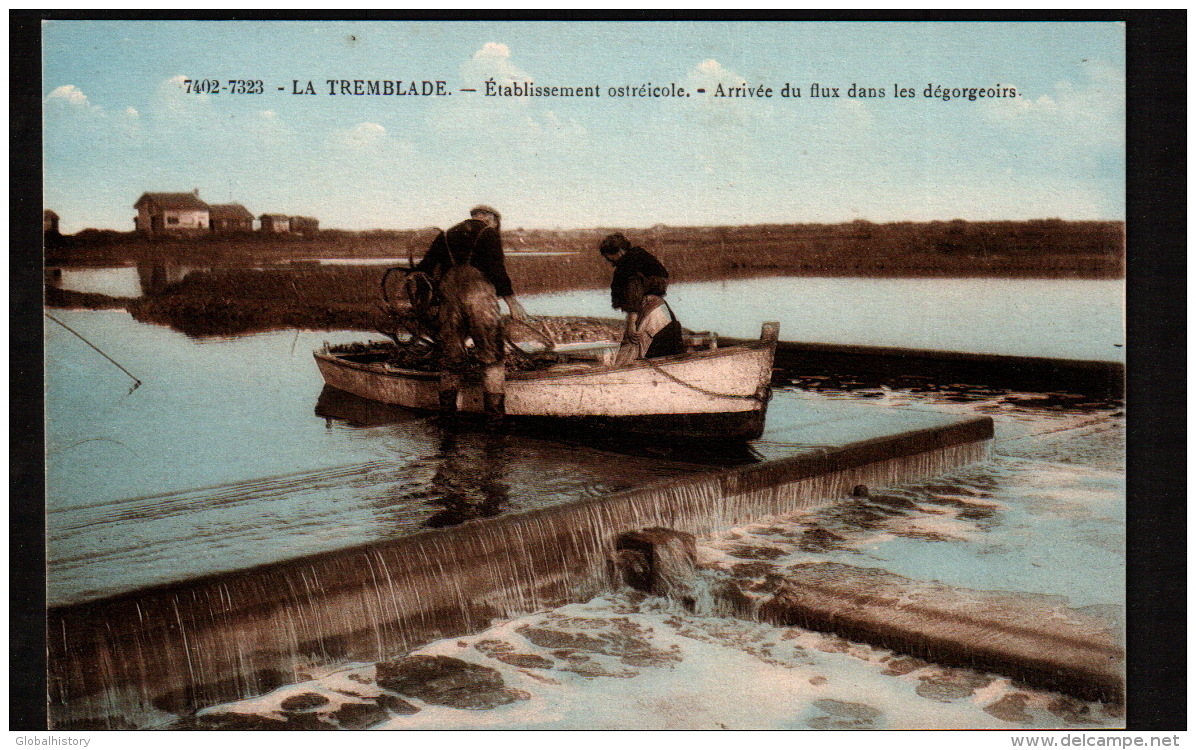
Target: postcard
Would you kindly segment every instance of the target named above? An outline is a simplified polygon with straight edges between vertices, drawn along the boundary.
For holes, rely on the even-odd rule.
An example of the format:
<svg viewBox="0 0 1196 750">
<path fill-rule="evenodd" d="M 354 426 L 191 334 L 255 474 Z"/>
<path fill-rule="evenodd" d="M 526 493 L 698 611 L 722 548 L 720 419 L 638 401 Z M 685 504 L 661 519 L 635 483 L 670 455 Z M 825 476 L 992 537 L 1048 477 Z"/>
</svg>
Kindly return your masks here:
<svg viewBox="0 0 1196 750">
<path fill-rule="evenodd" d="M 171 729 L 854 729 L 1116 729 L 1126 727 L 1126 311 L 1126 25 L 1112 21 L 47 20 L 41 25 L 43 178 L 48 722 L 54 730 Z"/>
</svg>

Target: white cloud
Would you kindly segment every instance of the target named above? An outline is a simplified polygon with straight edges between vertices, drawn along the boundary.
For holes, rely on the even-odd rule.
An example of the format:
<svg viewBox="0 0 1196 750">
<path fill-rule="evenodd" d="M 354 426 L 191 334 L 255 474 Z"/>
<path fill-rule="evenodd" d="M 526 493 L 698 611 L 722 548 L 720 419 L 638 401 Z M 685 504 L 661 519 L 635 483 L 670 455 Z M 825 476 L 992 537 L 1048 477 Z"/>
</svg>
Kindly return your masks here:
<svg viewBox="0 0 1196 750">
<path fill-rule="evenodd" d="M 479 91 L 437 101 L 429 117 L 429 127 L 444 143 L 457 142 L 479 163 L 500 164 L 494 168 L 510 169 L 511 161 L 537 157 L 551 158 L 573 156 L 588 136 L 588 130 L 576 119 L 548 109 L 556 100 L 528 96 L 484 97 L 486 80 L 501 85 L 533 81 L 553 86 L 554 81 L 538 81 L 534 75 L 518 66 L 509 45 L 491 41 L 479 48 L 461 67 L 464 84 Z M 502 142 L 503 148 L 497 151 L 492 146 Z"/>
<path fill-rule="evenodd" d="M 61 99 L 68 103 L 80 106 L 90 106 L 88 98 L 80 89 L 73 85 L 63 85 L 55 89 L 48 95 L 47 100 Z"/>
<path fill-rule="evenodd" d="M 691 162 L 703 176 L 720 180 L 730 180 L 758 168 L 753 162 L 753 149 L 742 149 L 743 144 L 757 141 L 761 137 L 762 129 L 771 127 L 775 108 L 765 100 L 725 96 L 730 89 L 752 85 L 751 81 L 712 58 L 707 58 L 689 70 L 683 84 L 691 94 L 691 107 L 683 115 L 689 121 L 688 138 L 685 144 L 691 155 Z"/>
<path fill-rule="evenodd" d="M 706 89 L 708 94 L 718 86 L 729 87 L 747 85 L 746 79 L 734 72 L 723 67 L 721 63 L 713 59 L 706 59 L 690 70 L 686 80 L 687 88 L 691 91 L 701 88 Z"/>
<path fill-rule="evenodd" d="M 492 42 L 488 42 L 472 56 L 475 60 L 489 58 L 510 58 L 510 50 L 508 46 L 504 44 Z"/>
<path fill-rule="evenodd" d="M 63 85 L 52 90 L 45 100 L 47 107 L 57 107 L 64 110 L 85 113 L 95 115 L 104 115 L 101 107 L 92 104 L 86 94 L 75 85 Z"/>
<path fill-rule="evenodd" d="M 374 122 L 360 122 L 350 127 L 334 131 L 325 139 L 326 149 L 325 157 L 340 168 L 357 170 L 364 174 L 381 175 L 401 164 L 410 165 L 415 155 L 413 144 L 391 134 L 384 125 Z"/>
<path fill-rule="evenodd" d="M 254 149 L 267 149 L 271 148 L 288 149 L 295 149 L 299 147 L 298 134 L 274 110 L 260 110 L 237 120 L 240 125 L 235 125 L 230 121 L 228 128 L 239 128 L 243 127 L 247 146 Z"/>
<path fill-rule="evenodd" d="M 773 117 L 774 107 L 769 100 L 737 95 L 743 86 L 757 86 L 765 81 L 750 81 L 735 71 L 725 67 L 718 60 L 707 58 L 688 71 L 683 85 L 692 94 L 690 99 L 707 117 L 702 127 L 718 131 L 724 128 L 747 127 L 751 124 Z M 700 88 L 705 93 L 697 93 Z M 777 93 L 774 86 L 773 96 Z"/>
<path fill-rule="evenodd" d="M 183 83 L 189 78 L 184 75 L 175 75 L 161 82 L 158 86 L 151 113 L 151 117 L 163 117 L 173 121 L 175 127 L 186 127 L 194 119 L 211 117 L 212 97 L 207 94 L 199 94 L 187 92 Z"/>
<path fill-rule="evenodd" d="M 1084 79 L 1078 82 L 1068 79 L 1058 81 L 1050 92 L 1027 96 L 1020 92 L 1018 97 L 986 99 L 982 107 L 983 114 L 997 125 L 1049 137 L 1075 140 L 1080 139 L 1089 146 L 1095 143 L 1120 143 L 1124 137 L 1125 79 L 1121 72 L 1109 65 L 1095 62 L 1085 66 Z"/>
<path fill-rule="evenodd" d="M 357 124 L 346 130 L 342 134 L 344 144 L 352 148 L 359 149 L 371 148 L 377 145 L 383 140 L 387 138 L 388 134 L 385 127 L 376 123 L 364 122 Z"/>
<path fill-rule="evenodd" d="M 493 78 L 497 84 L 509 84 L 513 82 L 524 82 L 533 80 L 532 76 L 512 62 L 512 53 L 507 45 L 494 42 L 488 42 L 462 65 L 462 75 L 468 87 L 483 89 L 486 80 Z"/>
<path fill-rule="evenodd" d="M 114 126 L 117 133 L 127 138 L 137 138 L 141 135 L 142 121 L 140 114 L 135 108 L 130 106 L 121 112 L 119 116 L 114 118 Z"/>
</svg>

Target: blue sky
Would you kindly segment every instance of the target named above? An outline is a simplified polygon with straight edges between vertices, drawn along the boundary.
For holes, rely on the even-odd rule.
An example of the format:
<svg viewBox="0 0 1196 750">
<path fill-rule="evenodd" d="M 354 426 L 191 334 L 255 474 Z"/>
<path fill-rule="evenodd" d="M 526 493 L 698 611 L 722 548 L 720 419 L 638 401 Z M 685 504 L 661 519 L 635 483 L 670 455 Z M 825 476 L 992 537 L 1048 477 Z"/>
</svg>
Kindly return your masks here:
<svg viewBox="0 0 1196 750">
<path fill-rule="evenodd" d="M 323 226 L 353 229 L 446 226 L 479 201 L 502 209 L 505 227 L 588 227 L 953 219 L 1124 219 L 1124 28 L 1116 23 L 639 23 L 51 21 L 43 25 L 44 203 L 61 215 L 64 233 L 89 227 L 132 229 L 133 203 L 142 192 L 199 190 L 208 202 L 240 201 L 253 212 L 316 215 Z M 326 78 L 445 80 L 452 97 L 328 97 Z M 685 99 L 618 99 L 607 96 L 608 87 L 649 83 L 712 89 L 718 84 L 773 87 L 773 99 L 719 99 L 696 93 Z M 486 97 L 457 90 L 500 81 L 534 81 L 538 85 L 601 85 L 601 98 Z M 188 95 L 179 83 L 183 77 L 263 80 L 263 95 Z M 928 83 L 948 87 L 1016 87 L 1017 98 L 945 101 L 921 96 Z M 886 89 L 885 99 L 846 98 L 851 84 Z M 809 99 L 812 82 L 839 88 L 839 99 Z M 290 95 L 292 79 L 315 82 L 318 96 Z M 801 100 L 778 97 L 785 83 L 802 88 Z M 893 84 L 916 90 L 915 98 L 893 98 Z"/>
</svg>

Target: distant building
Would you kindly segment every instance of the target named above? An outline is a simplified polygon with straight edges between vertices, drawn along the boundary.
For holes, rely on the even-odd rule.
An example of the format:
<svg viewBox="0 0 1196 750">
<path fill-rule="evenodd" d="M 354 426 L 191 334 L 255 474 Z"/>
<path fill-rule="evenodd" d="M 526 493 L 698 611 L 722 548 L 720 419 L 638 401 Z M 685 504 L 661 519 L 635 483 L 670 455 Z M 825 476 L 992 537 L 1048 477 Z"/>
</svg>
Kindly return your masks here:
<svg viewBox="0 0 1196 750">
<path fill-rule="evenodd" d="M 220 234 L 242 232 L 249 232 L 253 230 L 254 216 L 242 205 L 238 203 L 230 204 L 214 204 L 209 206 L 210 226 L 212 234 Z"/>
<path fill-rule="evenodd" d="M 259 217 L 260 225 L 260 231 L 264 233 L 286 233 L 290 231 L 290 217 L 286 215 L 276 214 L 263 214 Z"/>
<path fill-rule="evenodd" d="M 52 210 L 47 209 L 43 211 L 43 233 L 56 235 L 59 234 L 59 216 Z"/>
<path fill-rule="evenodd" d="M 290 231 L 305 236 L 313 236 L 317 234 L 319 229 L 319 220 L 313 217 L 299 216 L 292 216 L 290 219 Z"/>
<path fill-rule="evenodd" d="M 188 193 L 144 193 L 133 206 L 139 211 L 135 221 L 137 231 L 150 236 L 169 234 L 191 234 L 209 231 L 210 213 L 210 206 L 200 199 L 198 189 Z"/>
</svg>

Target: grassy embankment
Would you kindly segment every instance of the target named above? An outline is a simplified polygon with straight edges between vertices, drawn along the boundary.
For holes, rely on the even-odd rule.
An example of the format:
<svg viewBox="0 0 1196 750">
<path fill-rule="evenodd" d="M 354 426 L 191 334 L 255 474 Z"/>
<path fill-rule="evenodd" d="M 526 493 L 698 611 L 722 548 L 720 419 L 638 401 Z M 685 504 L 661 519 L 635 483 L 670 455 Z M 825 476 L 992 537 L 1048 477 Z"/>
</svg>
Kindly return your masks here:
<svg viewBox="0 0 1196 750">
<path fill-rule="evenodd" d="M 632 241 L 649 249 L 666 264 L 674 281 L 697 281 L 779 275 L 842 276 L 1116 278 L 1124 275 L 1124 224 L 1120 222 L 962 222 L 873 224 L 865 221 L 836 225 L 772 225 L 729 227 L 622 229 Z M 214 269 L 193 272 L 149 296 L 126 304 L 139 320 L 169 324 L 195 335 L 226 334 L 279 327 L 373 329 L 379 324 L 379 283 L 387 266 L 320 266 L 315 259 L 420 258 L 435 230 L 351 232 L 331 230 L 312 238 L 246 236 L 147 241 L 128 234 L 89 232 L 59 239 L 47 247 L 47 265 L 175 264 Z M 504 230 L 508 268 L 518 295 L 606 287 L 611 270 L 595 251 L 599 240 L 612 229 L 556 231 Z M 50 304 L 92 306 L 102 301 L 57 293 L 47 299 Z M 532 250 L 571 253 L 566 255 L 520 254 Z"/>
</svg>

